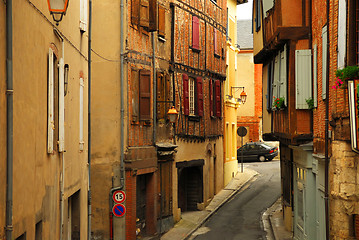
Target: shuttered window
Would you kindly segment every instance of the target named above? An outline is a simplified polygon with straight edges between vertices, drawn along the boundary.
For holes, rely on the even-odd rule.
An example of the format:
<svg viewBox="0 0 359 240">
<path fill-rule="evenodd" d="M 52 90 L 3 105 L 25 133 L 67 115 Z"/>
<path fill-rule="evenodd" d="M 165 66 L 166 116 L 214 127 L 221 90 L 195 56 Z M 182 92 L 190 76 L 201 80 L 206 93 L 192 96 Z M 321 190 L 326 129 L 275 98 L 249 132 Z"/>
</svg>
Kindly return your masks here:
<svg viewBox="0 0 359 240">
<path fill-rule="evenodd" d="M 157 19 L 158 15 L 157 8 L 157 0 L 149 0 L 149 31 L 157 31 Z"/>
<path fill-rule="evenodd" d="M 283 50 L 280 53 L 280 66 L 279 89 L 279 97 L 283 97 L 284 99 L 285 106 L 287 106 L 287 56 L 286 45 L 285 45 Z"/>
<path fill-rule="evenodd" d="M 131 72 L 131 91 L 132 115 L 132 121 L 135 122 L 139 121 L 139 71 L 135 69 L 132 69 Z"/>
<path fill-rule="evenodd" d="M 221 99 L 221 85 L 220 80 L 215 80 L 215 105 L 216 109 L 215 109 L 216 111 L 215 112 L 217 117 L 221 117 L 222 106 Z"/>
<path fill-rule="evenodd" d="M 158 32 L 159 36 L 164 37 L 165 37 L 166 18 L 165 17 L 166 10 L 162 5 L 158 5 Z"/>
<path fill-rule="evenodd" d="M 55 56 L 53 51 L 50 47 L 49 51 L 48 60 L 48 107 L 47 111 L 48 115 L 47 128 L 47 153 L 53 153 L 54 148 L 53 144 L 54 140 L 54 78 Z"/>
<path fill-rule="evenodd" d="M 214 28 L 213 37 L 214 35 L 213 39 L 214 49 L 214 53 L 215 57 L 220 57 L 220 53 L 221 55 L 220 50 L 221 52 L 218 39 L 219 36 L 217 35 L 219 34 L 216 28 L 215 30 Z"/>
<path fill-rule="evenodd" d="M 347 13 L 346 8 L 346 1 L 344 0 L 339 0 L 338 27 L 338 68 L 342 69 L 345 65 L 346 51 L 346 41 L 347 37 L 346 30 L 347 23 L 346 22 Z"/>
<path fill-rule="evenodd" d="M 151 94 L 150 71 L 146 70 L 141 70 L 140 73 L 140 81 L 139 85 L 140 89 L 139 95 L 140 93 L 139 106 L 140 116 L 140 120 L 150 120 L 151 118 Z"/>
<path fill-rule="evenodd" d="M 197 16 L 193 16 L 192 19 L 192 47 L 195 49 L 200 49 L 199 38 L 199 18 Z"/>
<path fill-rule="evenodd" d="M 172 106 L 170 93 L 171 95 L 170 86 L 170 76 L 171 75 L 159 72 L 156 74 L 157 78 L 157 119 L 166 119 L 167 117 L 167 113 L 168 109 Z"/>
<path fill-rule="evenodd" d="M 59 110 L 58 108 L 59 114 L 59 140 L 58 145 L 59 143 L 59 147 L 58 151 L 60 152 L 64 152 L 65 150 L 65 139 L 64 120 L 65 116 L 64 107 L 64 61 L 62 57 L 59 61 L 59 85 L 58 89 L 59 89 L 58 93 L 59 105 Z"/>
<path fill-rule="evenodd" d="M 296 109 L 308 109 L 308 104 L 306 103 L 306 99 L 308 99 L 312 98 L 312 75 L 311 66 L 312 68 L 311 61 L 312 57 L 311 55 L 311 51 L 312 50 L 309 49 L 305 50 L 296 50 L 295 55 L 295 73 L 296 79 L 295 77 L 296 85 Z"/>
<path fill-rule="evenodd" d="M 279 95 L 279 87 L 280 83 L 279 79 L 280 75 L 280 57 L 278 54 L 275 56 L 274 63 L 274 67 L 273 80 L 272 89 L 273 97 L 277 98 L 281 97 Z"/>
<path fill-rule="evenodd" d="M 195 80 L 193 78 L 189 78 L 189 115 L 195 115 Z"/>
<path fill-rule="evenodd" d="M 149 0 L 140 0 L 140 26 L 144 27 L 145 28 L 149 28 Z"/>
<path fill-rule="evenodd" d="M 140 1 L 142 0 L 132 0 L 131 3 L 131 22 L 133 25 L 137 25 L 139 24 L 140 8 Z"/>
<path fill-rule="evenodd" d="M 214 116 L 214 94 L 213 81 L 211 78 L 209 81 L 209 96 L 210 94 L 209 98 L 210 114 L 210 116 Z"/>
<path fill-rule="evenodd" d="M 257 33 L 260 29 L 261 25 L 261 7 L 260 2 L 261 2 L 260 0 L 256 0 L 255 9 L 255 15 L 256 13 L 255 20 L 255 26 L 256 28 L 255 29 Z"/>
<path fill-rule="evenodd" d="M 326 92 L 327 76 L 326 78 L 327 72 L 327 34 L 327 26 L 324 26 L 322 29 L 322 98 L 325 99 L 326 99 Z"/>
<path fill-rule="evenodd" d="M 267 85 L 267 106 L 266 106 L 268 111 L 270 111 L 272 108 L 272 101 L 273 97 L 272 90 L 273 70 L 273 64 L 271 61 L 268 65 Z"/>
<path fill-rule="evenodd" d="M 198 116 L 203 116 L 203 82 L 201 77 L 197 77 L 196 81 L 197 85 L 197 112 Z"/>
<path fill-rule="evenodd" d="M 189 80 L 187 75 L 185 74 L 182 75 L 183 81 L 183 101 L 184 115 L 189 115 Z"/>
<path fill-rule="evenodd" d="M 88 19 L 87 21 L 88 9 L 88 0 L 80 0 L 80 26 L 79 26 L 81 31 L 87 31 L 87 27 Z"/>
</svg>

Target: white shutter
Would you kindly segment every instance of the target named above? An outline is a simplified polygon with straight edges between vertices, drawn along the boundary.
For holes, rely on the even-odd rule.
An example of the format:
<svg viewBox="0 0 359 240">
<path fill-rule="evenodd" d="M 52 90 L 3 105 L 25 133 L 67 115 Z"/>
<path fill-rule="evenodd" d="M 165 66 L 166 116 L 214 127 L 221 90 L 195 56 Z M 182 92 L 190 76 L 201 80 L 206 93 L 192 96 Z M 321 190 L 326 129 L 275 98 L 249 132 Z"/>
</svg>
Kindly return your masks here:
<svg viewBox="0 0 359 240">
<path fill-rule="evenodd" d="M 54 54 L 51 48 L 49 48 L 48 65 L 48 114 L 48 118 L 47 123 L 48 121 L 47 132 L 47 153 L 53 153 L 54 129 L 54 64 L 53 66 L 54 60 Z"/>
<path fill-rule="evenodd" d="M 277 54 L 274 60 L 274 67 L 273 82 L 272 93 L 272 97 L 278 98 L 280 94 L 279 91 L 280 79 L 279 81 L 280 75 L 280 54 Z"/>
<path fill-rule="evenodd" d="M 326 99 L 326 87 L 327 63 L 327 26 L 324 26 L 322 30 L 322 98 L 325 99 Z"/>
<path fill-rule="evenodd" d="M 80 0 L 80 26 L 79 26 L 81 31 L 87 31 L 87 25 L 88 19 L 87 21 L 88 9 L 88 0 Z"/>
<path fill-rule="evenodd" d="M 305 50 L 296 50 L 295 55 L 295 67 L 296 67 L 295 71 L 296 91 L 296 109 L 308 109 L 308 104 L 306 103 L 306 99 L 312 98 L 312 83 L 311 60 L 311 51 L 312 50 L 309 49 Z"/>
<path fill-rule="evenodd" d="M 64 126 L 64 60 L 62 57 L 59 61 L 59 107 L 59 152 L 64 152 L 65 148 L 65 140 L 64 133 L 65 135 Z"/>
<path fill-rule="evenodd" d="M 317 107 L 317 96 L 318 92 L 317 87 L 317 45 L 315 44 L 313 48 L 313 89 L 314 87 L 313 92 L 314 107 Z"/>
<path fill-rule="evenodd" d="M 279 93 L 279 97 L 283 97 L 285 101 L 284 100 L 286 107 L 287 105 L 287 57 L 286 44 L 284 47 L 284 50 L 280 52 L 280 82 Z"/>
<path fill-rule="evenodd" d="M 338 26 L 338 68 L 340 69 L 344 67 L 345 66 L 346 48 L 346 0 L 339 0 L 339 7 Z"/>
<path fill-rule="evenodd" d="M 84 105 L 83 101 L 84 101 L 83 97 L 84 91 L 84 82 L 83 78 L 80 78 L 79 103 L 80 101 L 79 110 L 79 150 L 82 151 L 84 150 L 84 128 L 83 130 L 84 124 L 83 125 L 84 120 Z"/>
</svg>

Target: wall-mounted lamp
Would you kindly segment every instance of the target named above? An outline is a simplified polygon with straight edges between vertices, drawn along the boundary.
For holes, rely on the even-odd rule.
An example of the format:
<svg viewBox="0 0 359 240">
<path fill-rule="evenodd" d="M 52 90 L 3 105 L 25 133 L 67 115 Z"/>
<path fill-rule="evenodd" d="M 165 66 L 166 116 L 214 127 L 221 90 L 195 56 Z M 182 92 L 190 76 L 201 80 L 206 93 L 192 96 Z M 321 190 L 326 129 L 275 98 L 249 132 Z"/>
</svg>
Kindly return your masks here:
<svg viewBox="0 0 359 240">
<path fill-rule="evenodd" d="M 66 64 L 64 66 L 64 96 L 66 96 L 68 89 L 68 80 L 69 66 L 70 65 Z"/>
<path fill-rule="evenodd" d="M 233 97 L 236 92 L 240 89 L 243 89 L 240 95 L 240 98 L 237 98 L 237 101 L 243 103 L 241 104 L 245 104 L 247 96 L 246 92 L 244 91 L 244 87 L 233 87 L 232 85 L 231 90 L 231 97 Z M 234 93 L 233 95 L 233 90 L 235 90 Z"/>
<path fill-rule="evenodd" d="M 68 5 L 69 0 L 47 0 L 50 13 L 52 15 L 53 19 L 56 23 L 56 25 L 59 25 L 59 23 L 62 19 L 63 17 L 66 13 Z"/>
<path fill-rule="evenodd" d="M 178 115 L 178 113 L 174 106 L 172 106 L 168 111 L 167 113 L 169 117 L 169 121 L 172 123 L 175 123 L 177 119 Z"/>
</svg>

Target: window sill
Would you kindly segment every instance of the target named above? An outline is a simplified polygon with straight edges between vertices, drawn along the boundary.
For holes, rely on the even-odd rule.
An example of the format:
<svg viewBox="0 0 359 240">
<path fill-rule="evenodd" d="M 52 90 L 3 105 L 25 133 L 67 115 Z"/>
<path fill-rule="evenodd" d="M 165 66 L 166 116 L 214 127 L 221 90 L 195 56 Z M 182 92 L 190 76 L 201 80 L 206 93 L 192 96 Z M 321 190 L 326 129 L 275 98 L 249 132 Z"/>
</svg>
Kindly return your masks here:
<svg viewBox="0 0 359 240">
<path fill-rule="evenodd" d="M 194 52 L 199 53 L 201 52 L 201 49 L 194 48 L 191 46 L 188 47 Z"/>
<path fill-rule="evenodd" d="M 189 122 L 190 121 L 194 121 L 199 122 L 200 121 L 200 117 L 199 116 L 191 115 L 189 116 L 188 117 Z"/>
</svg>

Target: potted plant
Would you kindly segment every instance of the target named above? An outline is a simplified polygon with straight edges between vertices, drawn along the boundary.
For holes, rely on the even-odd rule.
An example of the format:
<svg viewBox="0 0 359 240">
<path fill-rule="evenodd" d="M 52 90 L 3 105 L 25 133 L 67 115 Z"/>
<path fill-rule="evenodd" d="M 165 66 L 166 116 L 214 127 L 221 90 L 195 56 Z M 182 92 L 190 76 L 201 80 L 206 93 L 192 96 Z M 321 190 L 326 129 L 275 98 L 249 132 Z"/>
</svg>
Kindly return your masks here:
<svg viewBox="0 0 359 240">
<path fill-rule="evenodd" d="M 307 101 L 306 102 L 308 106 L 308 109 L 313 110 L 314 108 L 314 99 L 313 98 L 309 98 L 305 100 Z"/>
<path fill-rule="evenodd" d="M 347 86 L 347 81 L 350 80 L 358 79 L 359 77 L 359 67 L 355 65 L 356 66 L 346 66 L 345 68 L 336 70 L 335 75 L 336 75 L 336 79 L 334 85 L 331 87 L 334 89 L 342 88 L 346 88 Z"/>
<path fill-rule="evenodd" d="M 273 107 L 274 109 L 279 110 L 284 108 L 285 106 L 285 101 L 284 97 L 278 97 L 280 98 L 272 97 L 274 98 Z"/>
</svg>

